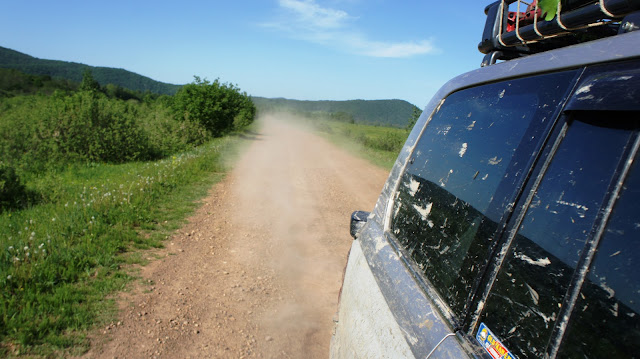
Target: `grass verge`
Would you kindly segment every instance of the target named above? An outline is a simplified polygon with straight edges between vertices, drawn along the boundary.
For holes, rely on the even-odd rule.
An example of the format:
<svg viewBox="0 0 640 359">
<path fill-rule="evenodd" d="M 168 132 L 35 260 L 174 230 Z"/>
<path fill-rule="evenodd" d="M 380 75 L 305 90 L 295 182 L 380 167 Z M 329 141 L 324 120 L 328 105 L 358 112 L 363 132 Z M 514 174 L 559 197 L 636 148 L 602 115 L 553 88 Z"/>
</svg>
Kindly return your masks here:
<svg viewBox="0 0 640 359">
<path fill-rule="evenodd" d="M 393 166 L 397 157 L 405 142 L 409 132 L 404 129 L 348 123 L 344 122 L 324 120 L 314 120 L 312 122 L 314 129 L 335 144 L 362 158 L 367 160 L 380 167 L 390 170 Z"/>
<path fill-rule="evenodd" d="M 197 205 L 196 200 L 204 196 L 212 184 L 222 179 L 228 167 L 226 157 L 238 150 L 243 140 L 239 137 L 227 137 L 214 140 L 193 150 L 158 161 L 120 164 L 70 165 L 64 169 L 24 178 L 28 190 L 42 195 L 42 200 L 28 209 L 0 212 L 0 357 L 27 356 L 55 357 L 80 354 L 88 348 L 87 331 L 94 326 L 111 320 L 115 313 L 115 302 L 107 298 L 116 291 L 123 289 L 133 277 L 121 268 L 124 264 L 141 262 L 141 256 L 133 254 L 135 250 L 161 246 L 168 233 L 180 227 L 184 219 Z"/>
</svg>

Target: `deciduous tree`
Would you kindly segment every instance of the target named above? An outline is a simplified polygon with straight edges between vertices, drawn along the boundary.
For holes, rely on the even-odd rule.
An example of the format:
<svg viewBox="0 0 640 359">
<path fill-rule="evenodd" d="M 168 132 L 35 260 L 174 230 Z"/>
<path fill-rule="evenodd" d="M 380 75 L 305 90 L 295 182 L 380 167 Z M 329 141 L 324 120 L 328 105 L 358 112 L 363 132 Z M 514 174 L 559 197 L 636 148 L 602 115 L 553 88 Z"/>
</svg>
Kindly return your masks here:
<svg viewBox="0 0 640 359">
<path fill-rule="evenodd" d="M 239 126 L 245 126 L 253 121 L 255 114 L 255 107 L 245 92 L 241 94 L 239 88 L 231 84 L 222 83 L 217 79 L 212 82 L 194 75 L 194 82 L 183 86 L 174 97 L 172 107 L 174 115 L 178 120 L 194 121 L 199 123 L 207 129 L 213 137 L 221 136 Z"/>
<path fill-rule="evenodd" d="M 80 86 L 80 90 L 85 91 L 99 91 L 100 89 L 100 85 L 94 78 L 90 70 L 87 67 L 83 73 L 83 78 Z"/>
</svg>

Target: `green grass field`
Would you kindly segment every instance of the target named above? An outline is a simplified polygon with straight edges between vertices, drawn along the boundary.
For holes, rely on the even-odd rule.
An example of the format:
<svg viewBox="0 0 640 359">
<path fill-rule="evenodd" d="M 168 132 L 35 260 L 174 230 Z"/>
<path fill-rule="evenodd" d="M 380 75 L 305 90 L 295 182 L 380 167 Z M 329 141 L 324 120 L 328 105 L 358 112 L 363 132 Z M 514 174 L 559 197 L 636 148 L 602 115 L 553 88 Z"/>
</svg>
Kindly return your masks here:
<svg viewBox="0 0 640 359">
<path fill-rule="evenodd" d="M 333 121 L 321 120 L 313 120 L 312 123 L 314 128 L 329 140 L 352 153 L 369 161 L 376 165 L 386 169 L 391 169 L 397 157 L 405 142 L 409 132 L 404 129 L 380 126 L 374 126 Z"/>
<path fill-rule="evenodd" d="M 0 213 L 0 291 L 2 298 L 0 306 L 0 357 L 23 355 L 56 356 L 79 354 L 87 349 L 86 332 L 92 327 L 112 320 L 116 309 L 114 301 L 107 298 L 116 291 L 124 289 L 127 282 L 132 279 L 132 272 L 123 269 L 123 265 L 142 262 L 139 249 L 159 247 L 170 232 L 181 226 L 183 219 L 197 207 L 197 199 L 203 197 L 212 184 L 221 179 L 227 169 L 227 159 L 239 150 L 242 140 L 237 135 L 213 140 L 193 150 L 152 162 L 134 162 L 122 164 L 79 164 L 27 178 L 25 182 L 28 191 L 44 194 L 44 199 L 28 208 Z"/>
</svg>

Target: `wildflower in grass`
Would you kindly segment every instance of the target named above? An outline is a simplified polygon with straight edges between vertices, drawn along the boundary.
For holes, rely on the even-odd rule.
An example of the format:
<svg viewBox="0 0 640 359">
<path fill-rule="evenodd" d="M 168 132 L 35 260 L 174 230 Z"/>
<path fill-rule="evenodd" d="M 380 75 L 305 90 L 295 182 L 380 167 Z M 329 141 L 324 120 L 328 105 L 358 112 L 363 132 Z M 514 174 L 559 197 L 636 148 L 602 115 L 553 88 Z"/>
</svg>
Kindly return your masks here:
<svg viewBox="0 0 640 359">
<path fill-rule="evenodd" d="M 11 280 L 12 276 L 10 275 L 8 275 L 7 278 L 7 280 Z"/>
<path fill-rule="evenodd" d="M 55 216 L 53 219 L 52 217 L 52 222 L 55 222 L 56 220 Z"/>
<path fill-rule="evenodd" d="M 29 247 L 27 246 L 26 245 L 23 249 L 25 252 L 29 250 Z"/>
<path fill-rule="evenodd" d="M 43 243 L 42 242 L 39 246 L 40 250 L 41 249 L 43 248 L 45 244 Z"/>
<path fill-rule="evenodd" d="M 9 246 L 8 249 L 10 251 L 14 249 L 14 247 L 13 246 Z"/>
</svg>

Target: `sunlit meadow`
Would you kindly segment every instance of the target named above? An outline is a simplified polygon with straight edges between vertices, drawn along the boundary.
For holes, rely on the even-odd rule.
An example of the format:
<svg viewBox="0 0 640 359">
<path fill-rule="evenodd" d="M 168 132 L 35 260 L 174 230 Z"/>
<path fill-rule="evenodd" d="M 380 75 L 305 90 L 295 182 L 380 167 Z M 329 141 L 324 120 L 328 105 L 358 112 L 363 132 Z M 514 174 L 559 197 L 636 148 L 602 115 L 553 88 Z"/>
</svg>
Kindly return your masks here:
<svg viewBox="0 0 640 359">
<path fill-rule="evenodd" d="M 138 261 L 137 257 L 128 253 L 131 248 L 160 247 L 169 230 L 177 228 L 176 220 L 182 218 L 181 213 L 194 207 L 194 199 L 203 195 L 213 182 L 222 177 L 223 166 L 221 155 L 234 149 L 240 140 L 236 137 L 227 137 L 215 140 L 194 150 L 154 162 L 145 163 L 72 165 L 62 171 L 33 179 L 29 185 L 32 190 L 47 194 L 48 201 L 23 210 L 9 211 L 0 214 L 0 284 L 2 296 L 0 307 L 0 343 L 0 353 L 20 354 L 20 349 L 38 345 L 42 351 L 71 347 L 81 350 L 85 342 L 82 331 L 98 321 L 108 319 L 109 307 L 97 309 L 105 304 L 104 298 L 115 290 L 122 288 L 131 275 L 121 269 L 123 264 Z"/>
</svg>

